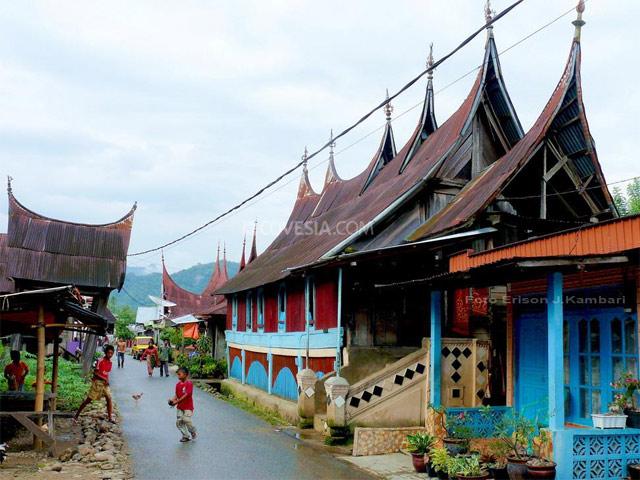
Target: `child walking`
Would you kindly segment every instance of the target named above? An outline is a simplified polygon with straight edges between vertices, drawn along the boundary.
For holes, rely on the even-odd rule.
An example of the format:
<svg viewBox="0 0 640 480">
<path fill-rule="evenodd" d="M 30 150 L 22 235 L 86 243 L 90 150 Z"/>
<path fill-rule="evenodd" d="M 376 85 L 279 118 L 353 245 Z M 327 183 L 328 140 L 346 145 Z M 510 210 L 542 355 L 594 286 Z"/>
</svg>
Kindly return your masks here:
<svg viewBox="0 0 640 480">
<path fill-rule="evenodd" d="M 98 400 L 103 397 L 105 398 L 107 407 L 108 421 L 114 423 L 113 416 L 113 412 L 111 394 L 109 387 L 109 373 L 112 368 L 112 364 L 111 359 L 114 354 L 114 347 L 110 345 L 103 346 L 104 356 L 99 359 L 94 370 L 92 383 L 86 398 L 78 409 L 74 417 L 76 422 L 80 414 L 91 401 Z"/>
<path fill-rule="evenodd" d="M 188 379 L 189 371 L 186 367 L 180 367 L 177 371 L 178 381 L 175 388 L 175 396 L 169 400 L 169 406 L 177 406 L 177 418 L 176 425 L 182 435 L 180 442 L 187 442 L 196 438 L 197 434 L 196 430 L 192 422 L 192 418 L 194 409 L 193 398 L 193 383 Z"/>
</svg>

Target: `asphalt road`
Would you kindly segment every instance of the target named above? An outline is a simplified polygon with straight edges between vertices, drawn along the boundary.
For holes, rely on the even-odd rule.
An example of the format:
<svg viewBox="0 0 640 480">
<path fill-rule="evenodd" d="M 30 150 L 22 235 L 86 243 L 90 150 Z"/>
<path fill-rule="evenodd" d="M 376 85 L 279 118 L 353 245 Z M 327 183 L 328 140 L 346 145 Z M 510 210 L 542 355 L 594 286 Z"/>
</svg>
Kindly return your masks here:
<svg viewBox="0 0 640 480">
<path fill-rule="evenodd" d="M 147 377 L 146 365 L 127 356 L 124 369 L 117 369 L 115 359 L 111 377 L 111 388 L 123 419 L 123 431 L 132 455 L 136 479 L 162 480 L 167 479 L 193 480 L 218 479 L 362 479 L 370 477 L 329 454 L 307 446 L 301 441 L 275 430 L 273 426 L 256 417 L 198 389 L 194 389 L 194 424 L 198 430 L 198 439 L 187 443 L 179 443 L 180 434 L 175 425 L 176 410 L 167 406 L 167 399 L 173 395 L 176 377 L 160 378 L 157 368 L 152 378 Z M 132 394 L 142 392 L 144 396 L 137 402 L 133 400 Z"/>
</svg>

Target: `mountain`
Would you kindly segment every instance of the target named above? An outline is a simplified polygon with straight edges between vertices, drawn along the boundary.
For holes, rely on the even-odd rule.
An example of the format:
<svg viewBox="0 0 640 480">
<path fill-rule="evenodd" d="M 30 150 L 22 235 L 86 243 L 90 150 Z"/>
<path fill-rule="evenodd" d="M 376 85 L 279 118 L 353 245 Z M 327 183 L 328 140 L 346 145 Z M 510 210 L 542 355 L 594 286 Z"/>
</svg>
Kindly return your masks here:
<svg viewBox="0 0 640 480">
<path fill-rule="evenodd" d="M 128 305 L 135 309 L 139 306 L 148 305 L 152 305 L 147 295 L 160 296 L 162 273 L 153 271 L 149 272 L 149 268 L 145 267 L 133 267 L 127 269 L 126 277 L 124 287 L 120 292 L 115 291 L 110 295 L 119 305 Z M 198 264 L 172 274 L 172 278 L 183 288 L 198 294 L 203 291 L 214 269 L 214 263 Z M 228 261 L 227 263 L 229 276 L 232 277 L 238 272 L 239 263 Z"/>
</svg>

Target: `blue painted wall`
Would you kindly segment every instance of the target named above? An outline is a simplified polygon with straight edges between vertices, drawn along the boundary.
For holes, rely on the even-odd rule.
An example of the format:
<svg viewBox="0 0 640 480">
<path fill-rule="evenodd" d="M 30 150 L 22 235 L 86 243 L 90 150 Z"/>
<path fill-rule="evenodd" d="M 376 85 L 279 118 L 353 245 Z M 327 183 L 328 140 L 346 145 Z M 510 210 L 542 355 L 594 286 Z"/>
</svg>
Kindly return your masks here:
<svg viewBox="0 0 640 480">
<path fill-rule="evenodd" d="M 285 367 L 278 373 L 272 389 L 272 393 L 291 400 L 297 401 L 298 396 L 297 391 L 297 383 L 295 377 L 289 368 Z"/>
<path fill-rule="evenodd" d="M 235 379 L 240 380 L 242 379 L 242 365 L 240 359 L 236 356 L 231 366 L 230 372 L 230 376 Z"/>
<path fill-rule="evenodd" d="M 257 361 L 251 363 L 248 371 L 246 379 L 246 383 L 266 391 L 268 390 L 268 376 L 267 372 L 262 364 Z"/>
</svg>

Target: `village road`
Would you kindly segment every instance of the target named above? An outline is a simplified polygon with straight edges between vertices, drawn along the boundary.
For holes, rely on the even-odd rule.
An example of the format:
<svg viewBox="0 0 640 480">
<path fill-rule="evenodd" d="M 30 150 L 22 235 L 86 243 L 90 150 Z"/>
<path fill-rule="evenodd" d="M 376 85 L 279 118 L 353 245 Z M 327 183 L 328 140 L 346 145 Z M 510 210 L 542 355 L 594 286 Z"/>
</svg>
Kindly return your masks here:
<svg viewBox="0 0 640 480">
<path fill-rule="evenodd" d="M 113 368 L 111 375 L 111 388 L 123 419 L 123 431 L 131 452 L 136 479 L 143 480 L 263 479 L 361 479 L 372 478 L 326 453 L 306 446 L 301 441 L 279 432 L 262 420 L 198 389 L 194 389 L 195 414 L 194 423 L 198 430 L 198 438 L 193 442 L 179 443 L 180 434 L 175 426 L 175 409 L 168 406 L 167 401 L 173 394 L 176 377 L 160 378 L 158 369 L 150 379 L 146 373 L 146 365 L 127 356 L 124 369 Z M 133 400 L 132 394 L 142 392 L 144 396 L 137 402 Z"/>
</svg>

